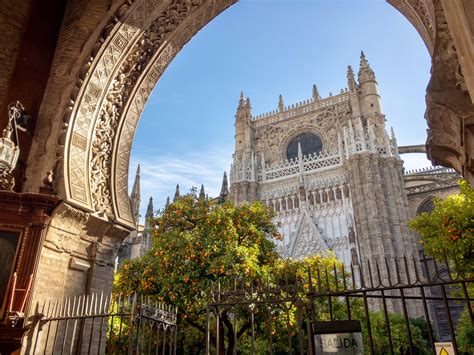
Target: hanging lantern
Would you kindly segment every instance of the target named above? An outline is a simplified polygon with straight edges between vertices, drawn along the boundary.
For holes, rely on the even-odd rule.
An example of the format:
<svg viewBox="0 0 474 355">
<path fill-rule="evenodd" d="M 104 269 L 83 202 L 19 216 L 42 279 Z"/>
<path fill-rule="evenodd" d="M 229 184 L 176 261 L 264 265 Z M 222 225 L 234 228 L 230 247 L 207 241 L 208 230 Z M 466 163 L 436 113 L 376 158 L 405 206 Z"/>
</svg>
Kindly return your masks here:
<svg viewBox="0 0 474 355">
<path fill-rule="evenodd" d="M 23 113 L 24 109 L 20 102 L 18 101 L 9 105 L 9 118 L 7 126 L 3 131 L 2 139 L 0 137 L 0 190 L 12 190 L 14 186 L 14 179 L 11 173 L 14 170 L 17 163 L 20 151 L 18 144 L 17 122 Z"/>
</svg>

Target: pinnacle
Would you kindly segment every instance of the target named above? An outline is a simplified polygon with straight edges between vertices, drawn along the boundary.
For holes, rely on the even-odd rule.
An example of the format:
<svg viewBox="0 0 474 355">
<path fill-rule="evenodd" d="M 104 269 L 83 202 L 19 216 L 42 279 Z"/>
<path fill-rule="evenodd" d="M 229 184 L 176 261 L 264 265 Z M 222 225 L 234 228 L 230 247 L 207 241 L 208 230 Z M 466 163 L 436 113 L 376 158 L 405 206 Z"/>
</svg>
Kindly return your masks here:
<svg viewBox="0 0 474 355">
<path fill-rule="evenodd" d="M 360 65 L 358 75 L 359 82 L 364 82 L 368 80 L 374 80 L 375 76 L 374 72 L 370 66 L 363 51 L 361 51 L 360 60 Z"/>
<path fill-rule="evenodd" d="M 279 98 L 278 105 L 279 111 L 283 111 L 284 107 L 284 104 L 282 95 L 280 93 Z"/>
<path fill-rule="evenodd" d="M 316 85 L 315 83 L 312 88 L 312 95 L 314 100 L 318 100 L 320 98 L 317 86 Z"/>
<path fill-rule="evenodd" d="M 177 184 L 176 187 L 175 196 L 174 194 L 173 202 L 175 202 L 181 197 L 180 195 L 179 184 Z"/>
</svg>

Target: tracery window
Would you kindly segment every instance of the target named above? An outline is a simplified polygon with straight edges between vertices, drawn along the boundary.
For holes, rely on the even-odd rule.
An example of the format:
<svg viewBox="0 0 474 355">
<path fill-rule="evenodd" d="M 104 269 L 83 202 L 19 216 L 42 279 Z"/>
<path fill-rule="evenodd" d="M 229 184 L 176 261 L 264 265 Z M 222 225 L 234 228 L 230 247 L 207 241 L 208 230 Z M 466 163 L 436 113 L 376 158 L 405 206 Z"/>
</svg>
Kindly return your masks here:
<svg viewBox="0 0 474 355">
<path fill-rule="evenodd" d="M 321 139 L 318 135 L 311 133 L 302 133 L 294 138 L 287 146 L 287 160 L 296 159 L 298 156 L 298 144 L 300 144 L 303 156 L 311 154 L 319 154 L 322 150 L 322 143 Z"/>
<path fill-rule="evenodd" d="M 420 213 L 426 212 L 430 213 L 434 208 L 433 197 L 430 196 L 421 203 L 417 209 L 416 214 L 417 215 L 422 214 Z"/>
</svg>

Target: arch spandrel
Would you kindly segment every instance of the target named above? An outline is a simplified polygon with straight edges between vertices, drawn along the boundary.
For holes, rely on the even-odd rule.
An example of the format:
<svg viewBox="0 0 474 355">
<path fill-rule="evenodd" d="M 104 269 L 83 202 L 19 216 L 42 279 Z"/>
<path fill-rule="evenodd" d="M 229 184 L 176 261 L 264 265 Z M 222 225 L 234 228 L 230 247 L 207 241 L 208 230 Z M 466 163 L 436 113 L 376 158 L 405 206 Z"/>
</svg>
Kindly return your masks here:
<svg viewBox="0 0 474 355">
<path fill-rule="evenodd" d="M 80 88 L 72 111 L 65 145 L 64 166 L 64 177 L 67 202 L 90 211 L 95 212 L 97 216 L 114 220 L 120 224 L 129 227 L 134 225 L 128 195 L 128 169 L 130 152 L 134 134 L 138 121 L 148 97 L 167 66 L 183 46 L 207 23 L 237 0 L 162 1 L 158 0 L 137 0 L 129 9 L 123 20 L 108 28 L 110 35 L 100 48 L 88 71 Z"/>
</svg>

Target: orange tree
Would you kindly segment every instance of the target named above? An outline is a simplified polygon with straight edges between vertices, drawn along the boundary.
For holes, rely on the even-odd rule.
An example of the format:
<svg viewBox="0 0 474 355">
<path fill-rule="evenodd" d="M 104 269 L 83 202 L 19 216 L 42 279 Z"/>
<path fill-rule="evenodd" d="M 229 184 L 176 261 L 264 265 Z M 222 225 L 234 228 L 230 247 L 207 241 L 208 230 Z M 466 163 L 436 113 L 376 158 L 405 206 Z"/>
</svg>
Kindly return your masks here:
<svg viewBox="0 0 474 355">
<path fill-rule="evenodd" d="M 474 191 L 469 185 L 468 181 L 460 180 L 459 183 L 460 189 L 460 193 L 451 195 L 442 200 L 437 197 L 434 201 L 434 209 L 429 213 L 422 213 L 409 223 L 410 227 L 416 230 L 420 236 L 420 241 L 426 252 L 439 261 L 444 262 L 446 257 L 453 263 L 458 273 L 465 277 L 474 277 Z"/>
<path fill-rule="evenodd" d="M 460 193 L 451 195 L 442 200 L 438 198 L 434 200 L 434 209 L 429 213 L 422 213 L 408 224 L 420 234 L 420 242 L 424 247 L 427 253 L 439 261 L 444 262 L 447 258 L 449 262 L 453 264 L 454 268 L 461 278 L 474 279 L 474 191 L 467 181 L 459 180 Z M 474 326 L 466 307 L 457 326 L 457 337 L 460 350 L 469 353 L 474 353 Z M 471 298 L 474 294 L 474 288 L 472 282 L 468 284 L 467 291 Z M 469 306 L 474 310 L 474 303 Z"/>
<path fill-rule="evenodd" d="M 125 263 L 115 280 L 115 290 L 121 292 L 136 292 L 155 296 L 158 300 L 171 303 L 179 308 L 185 323 L 180 326 L 195 328 L 187 331 L 198 335 L 188 337 L 183 341 L 192 342 L 198 337 L 205 339 L 202 335 L 205 330 L 205 310 L 211 283 L 226 277 L 239 276 L 267 278 L 271 273 L 273 266 L 279 257 L 274 248 L 274 244 L 271 239 L 281 237 L 272 221 L 273 213 L 260 203 L 247 204 L 237 207 L 230 203 L 218 204 L 208 199 L 200 199 L 191 193 L 171 204 L 150 221 L 151 229 L 154 236 L 154 245 L 151 251 L 141 258 Z M 240 334 L 244 333 L 246 329 L 239 329 Z"/>
</svg>

